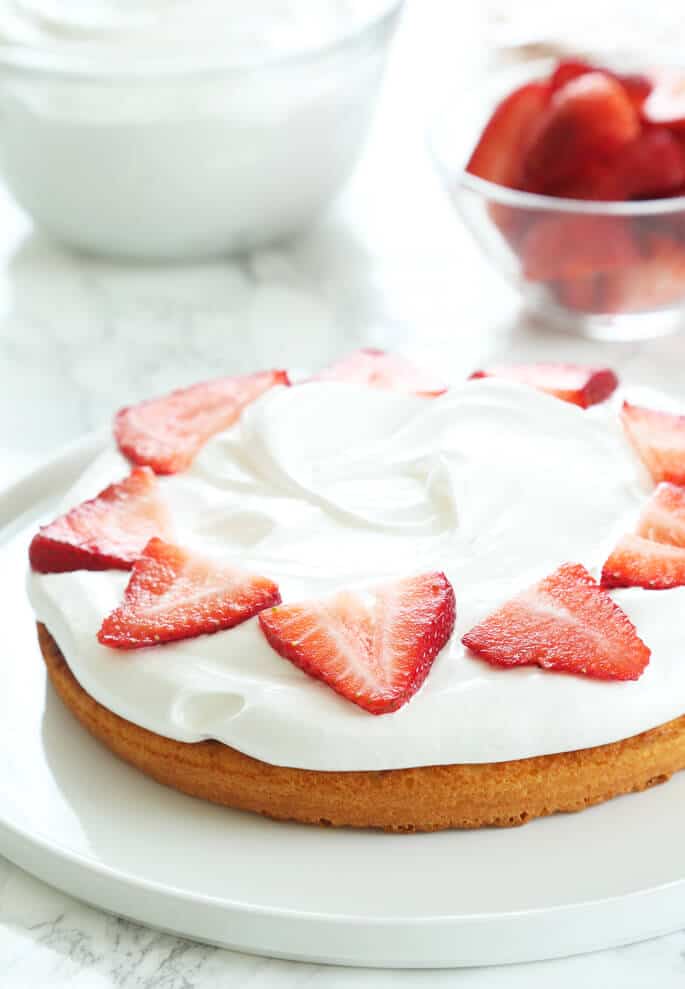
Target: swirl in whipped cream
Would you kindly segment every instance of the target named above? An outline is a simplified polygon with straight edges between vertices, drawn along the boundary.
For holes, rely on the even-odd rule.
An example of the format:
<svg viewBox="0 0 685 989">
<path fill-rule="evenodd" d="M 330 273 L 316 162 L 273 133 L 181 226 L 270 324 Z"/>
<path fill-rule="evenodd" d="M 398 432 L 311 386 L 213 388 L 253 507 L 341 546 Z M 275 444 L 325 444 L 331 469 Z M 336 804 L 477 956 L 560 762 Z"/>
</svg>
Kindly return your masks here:
<svg viewBox="0 0 685 989">
<path fill-rule="evenodd" d="M 118 604 L 129 575 L 117 572 L 30 575 L 30 593 L 37 616 L 48 625 L 81 685 L 107 708 L 144 727 L 181 742 L 213 737 L 269 763 L 321 770 L 371 770 L 444 763 L 501 761 L 607 743 L 631 735 L 683 713 L 685 706 L 685 587 L 659 593 L 630 588 L 613 593 L 652 650 L 652 662 L 637 683 L 609 683 L 533 669 L 497 670 L 465 652 L 460 636 L 502 602 L 567 561 L 581 562 L 596 574 L 618 538 L 631 529 L 652 486 L 617 423 L 619 398 L 587 411 L 516 384 L 486 379 L 466 383 L 431 401 L 334 381 L 273 389 L 246 410 L 238 424 L 210 441 L 187 472 L 159 481 L 174 516 L 178 542 L 278 580 L 284 601 L 325 595 L 341 587 L 363 587 L 387 578 L 430 569 L 444 570 L 456 590 L 458 614 L 456 630 L 416 697 L 398 713 L 377 718 L 365 713 L 272 652 L 254 619 L 232 630 L 126 655 L 99 645 L 95 636 L 103 617 Z M 65 508 L 91 496 L 129 470 L 121 456 L 111 448 L 101 455 L 64 499 Z"/>
</svg>

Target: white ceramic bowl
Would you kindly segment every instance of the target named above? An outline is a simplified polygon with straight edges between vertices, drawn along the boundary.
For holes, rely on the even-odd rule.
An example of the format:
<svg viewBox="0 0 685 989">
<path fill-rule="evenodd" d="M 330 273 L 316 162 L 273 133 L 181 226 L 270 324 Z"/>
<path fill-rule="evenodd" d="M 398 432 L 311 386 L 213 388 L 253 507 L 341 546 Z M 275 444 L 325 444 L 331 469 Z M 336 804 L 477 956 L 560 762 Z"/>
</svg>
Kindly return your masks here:
<svg viewBox="0 0 685 989">
<path fill-rule="evenodd" d="M 98 253 L 151 260 L 193 258 L 243 250 L 290 235 L 307 224 L 329 202 L 351 170 L 362 145 L 382 73 L 387 47 L 399 14 L 402 0 L 389 0 L 359 27 L 319 48 L 256 61 L 190 61 L 178 56 L 122 65 L 111 59 L 99 63 L 93 56 L 0 44 L 0 171 L 15 198 L 49 234 L 75 248 Z"/>
</svg>

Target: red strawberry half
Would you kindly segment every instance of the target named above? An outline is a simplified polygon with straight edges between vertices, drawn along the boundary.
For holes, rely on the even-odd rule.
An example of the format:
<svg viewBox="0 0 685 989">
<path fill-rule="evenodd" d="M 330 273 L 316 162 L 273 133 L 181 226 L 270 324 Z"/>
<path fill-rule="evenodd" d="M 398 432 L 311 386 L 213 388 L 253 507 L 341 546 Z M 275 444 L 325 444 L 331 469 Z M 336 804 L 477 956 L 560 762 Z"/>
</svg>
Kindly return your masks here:
<svg viewBox="0 0 685 989">
<path fill-rule="evenodd" d="M 581 172 L 555 188 L 555 195 L 581 199 L 619 201 L 634 199 L 660 198 L 676 195 L 685 183 L 685 148 L 681 140 L 664 127 L 655 127 L 644 128 L 635 139 L 610 155 L 604 155 L 586 164 Z"/>
<path fill-rule="evenodd" d="M 467 165 L 467 171 L 483 179 L 512 188 L 520 187 L 523 175 L 523 160 L 537 128 L 540 116 L 546 107 L 549 97 L 549 85 L 544 82 L 532 82 L 517 89 L 500 103 L 487 124 Z"/>
<path fill-rule="evenodd" d="M 34 570 L 45 573 L 55 573 L 79 570 L 129 569 L 151 537 L 156 535 L 167 536 L 170 531 L 170 520 L 167 508 L 159 496 L 157 478 L 148 467 L 135 467 L 127 478 L 104 489 L 96 498 L 84 502 L 40 529 L 31 542 L 29 550 L 30 563 Z"/>
<path fill-rule="evenodd" d="M 313 601 L 277 607 L 261 613 L 259 619 L 262 630 L 274 650 L 311 676 L 322 680 L 340 694 L 368 712 L 378 715 L 393 712 L 407 703 L 424 681 L 436 657 L 451 636 L 456 616 L 456 605 L 453 587 L 442 573 L 426 573 L 377 588 L 370 607 L 355 593 L 343 592 L 326 601 Z"/>
<path fill-rule="evenodd" d="M 588 73 L 600 71 L 619 82 L 634 105 L 635 109 L 639 111 L 652 90 L 652 82 L 647 76 L 635 74 L 629 75 L 621 75 L 583 61 L 571 59 L 560 61 L 552 75 L 550 81 L 552 91 L 555 92 L 570 81 Z"/>
<path fill-rule="evenodd" d="M 623 199 L 640 199 L 673 196 L 685 183 L 685 147 L 681 141 L 665 127 L 653 127 L 642 131 L 640 135 L 620 152 L 611 164 L 617 187 L 621 189 Z"/>
<path fill-rule="evenodd" d="M 628 535 L 623 538 L 604 565 L 602 572 L 602 586 L 607 587 L 621 587 L 634 586 L 655 590 L 666 589 L 685 585 L 685 548 L 674 546 L 644 538 L 638 535 Z"/>
<path fill-rule="evenodd" d="M 584 675 L 600 679 L 625 680 L 637 679 L 649 663 L 650 651 L 637 635 L 635 628 L 625 614 L 602 589 L 581 564 L 565 564 L 533 587 L 508 602 L 465 635 L 462 640 L 465 645 L 483 659 L 497 666 L 537 665 L 544 669 Z"/>
<path fill-rule="evenodd" d="M 585 408 L 603 401 L 613 393 L 618 384 L 618 378 L 610 368 L 588 367 L 570 364 L 540 363 L 540 364 L 496 366 L 474 372 L 470 375 L 470 379 L 490 377 L 501 378 L 525 384 L 570 403 Z"/>
<path fill-rule="evenodd" d="M 648 75 L 642 74 L 625 74 L 616 76 L 624 88 L 637 112 L 641 113 L 643 107 L 653 88 L 653 81 Z"/>
<path fill-rule="evenodd" d="M 636 535 L 629 535 L 623 538 L 604 565 L 602 575 L 602 584 L 607 587 L 626 586 L 636 586 L 652 589 L 665 589 L 685 584 L 685 488 L 666 482 L 659 484 L 639 519 Z"/>
<path fill-rule="evenodd" d="M 524 188 L 523 177 L 525 155 L 536 133 L 540 117 L 549 100 L 550 88 L 546 82 L 532 82 L 515 90 L 498 105 L 482 133 L 467 165 L 467 172 L 497 184 L 512 188 Z M 511 206 L 492 200 L 487 205 L 488 212 L 493 222 L 511 246 L 516 247 L 527 230 L 534 215 L 524 208 Z"/>
<path fill-rule="evenodd" d="M 589 72 L 571 79 L 554 93 L 541 121 L 535 138 L 526 154 L 525 175 L 526 187 L 532 191 L 555 194 L 556 188 L 582 172 L 586 165 L 598 156 L 616 151 L 636 138 L 640 130 L 639 116 L 627 92 L 618 80 L 602 72 Z"/>
<path fill-rule="evenodd" d="M 134 463 L 148 465 L 158 474 L 172 474 L 186 469 L 209 438 L 233 424 L 246 406 L 274 385 L 288 385 L 289 381 L 286 371 L 276 370 L 239 377 L 227 377 L 197 384 L 156 399 L 147 400 L 119 411 L 115 417 L 114 434 L 122 453 Z"/>
<path fill-rule="evenodd" d="M 219 566 L 214 562 L 192 554 L 176 546 L 155 538 L 148 543 L 139 559 L 135 562 L 122 604 L 105 619 L 98 634 L 100 643 L 120 649 L 134 649 L 198 636 L 234 627 L 281 601 L 277 585 L 266 578 L 231 567 Z"/>
<path fill-rule="evenodd" d="M 624 402 L 621 414 L 623 426 L 632 445 L 650 472 L 655 482 L 666 481 L 679 485 L 685 485 L 685 415 L 679 415 L 637 406 Z"/>
<path fill-rule="evenodd" d="M 619 201 L 628 197 L 625 183 L 621 180 L 620 171 L 614 159 L 621 159 L 624 154 L 623 149 L 612 156 L 602 156 L 587 162 L 583 167 L 582 171 L 574 174 L 569 178 L 556 184 L 553 194 L 558 197 L 586 200 L 603 201 Z"/>
<path fill-rule="evenodd" d="M 569 59 L 567 60 L 561 60 L 557 65 L 550 78 L 550 83 L 552 92 L 556 92 L 568 83 L 581 76 L 592 72 L 599 71 L 598 67 L 579 59 Z"/>
<path fill-rule="evenodd" d="M 637 533 L 644 538 L 678 547 L 685 548 L 685 488 L 664 482 L 659 484 L 644 510 L 638 522 Z"/>
<path fill-rule="evenodd" d="M 337 380 L 357 383 L 373 387 L 414 393 L 423 397 L 436 397 L 448 390 L 445 384 L 399 355 L 390 354 L 378 349 L 369 348 L 356 351 L 320 372 L 311 380 Z"/>
</svg>

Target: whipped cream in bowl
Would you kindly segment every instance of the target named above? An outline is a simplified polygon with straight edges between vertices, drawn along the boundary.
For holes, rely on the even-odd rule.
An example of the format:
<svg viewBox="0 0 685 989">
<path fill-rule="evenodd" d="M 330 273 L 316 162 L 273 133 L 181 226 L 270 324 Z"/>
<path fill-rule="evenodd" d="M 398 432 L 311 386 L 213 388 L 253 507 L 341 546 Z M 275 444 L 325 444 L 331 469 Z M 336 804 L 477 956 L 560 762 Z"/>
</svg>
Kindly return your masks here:
<svg viewBox="0 0 685 989">
<path fill-rule="evenodd" d="M 149 0 L 0 0 L 0 160 L 5 180 L 16 198 L 49 233 L 73 246 L 93 252 L 149 259 L 200 257 L 249 248 L 290 235 L 310 222 L 334 195 L 356 162 L 368 125 L 402 0 Z"/>
<path fill-rule="evenodd" d="M 112 571 L 29 575 L 29 592 L 37 616 L 50 629 L 81 686 L 109 709 L 143 727 L 183 742 L 212 737 L 268 763 L 317 770 L 377 770 L 436 764 L 494 762 L 588 747 L 624 738 L 683 714 L 685 695 L 684 634 L 685 588 L 656 592 L 633 588 L 611 592 L 653 652 L 651 662 L 639 681 L 617 683 L 552 673 L 535 668 L 497 669 L 466 652 L 460 636 L 502 603 L 568 561 L 582 563 L 596 575 L 619 537 L 632 528 L 650 491 L 650 482 L 622 433 L 618 420 L 619 396 L 586 411 L 521 385 L 485 378 L 455 386 L 439 398 L 426 399 L 339 382 L 313 382 L 290 388 L 275 387 L 247 408 L 237 424 L 210 440 L 187 472 L 158 479 L 181 545 L 264 575 L 278 582 L 284 602 L 325 596 L 343 588 L 363 589 L 385 580 L 429 570 L 443 570 L 457 593 L 457 625 L 417 695 L 397 713 L 373 717 L 273 652 L 254 619 L 227 631 L 126 654 L 100 645 L 95 637 L 103 618 L 119 603 L 129 575 Z M 125 475 L 130 466 L 112 446 L 102 453 L 65 497 L 64 510 Z"/>
<path fill-rule="evenodd" d="M 208 49 L 215 68 L 283 59 L 334 46 L 388 12 L 394 5 L 383 0 L 69 0 L 68 0 L 2 0 L 0 7 L 0 43 L 22 45 L 54 55 L 82 56 L 84 68 L 89 55 L 111 59 L 115 68 L 137 63 L 140 70 L 152 59 L 157 71 L 163 62 L 173 69 L 172 61 L 183 55 L 206 68 L 211 63 L 207 58 Z"/>
</svg>

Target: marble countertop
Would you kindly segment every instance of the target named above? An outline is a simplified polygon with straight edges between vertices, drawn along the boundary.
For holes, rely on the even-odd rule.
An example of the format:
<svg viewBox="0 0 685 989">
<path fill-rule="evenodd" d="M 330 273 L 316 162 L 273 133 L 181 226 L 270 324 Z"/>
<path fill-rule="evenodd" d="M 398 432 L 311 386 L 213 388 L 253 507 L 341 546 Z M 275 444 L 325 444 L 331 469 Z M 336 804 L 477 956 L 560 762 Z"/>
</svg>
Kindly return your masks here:
<svg viewBox="0 0 685 989">
<path fill-rule="evenodd" d="M 204 265 L 157 268 L 120 265 L 69 254 L 33 231 L 27 219 L 0 193 L 0 466 L 6 481 L 86 431 L 105 423 L 115 408 L 134 399 L 216 374 L 277 364 L 300 368 L 315 367 L 362 343 L 395 348 L 457 379 L 482 361 L 535 358 L 589 360 L 608 363 L 621 373 L 683 394 L 685 336 L 638 344 L 597 344 L 557 335 L 530 323 L 520 311 L 515 295 L 486 267 L 449 206 L 428 162 L 422 137 L 427 97 L 435 84 L 427 65 L 429 31 L 415 4 L 400 32 L 376 124 L 364 160 L 339 201 L 314 229 L 289 245 Z M 0 858 L 0 983 L 4 989 L 118 986 L 124 989 L 203 989 L 223 985 L 273 989 L 309 985 L 340 987 L 462 986 L 477 989 L 587 985 L 681 987 L 685 978 L 685 931 L 642 944 L 565 960 L 501 968 L 419 973 L 341 969 L 256 958 L 183 941 L 98 912 L 46 886 Z"/>
</svg>

